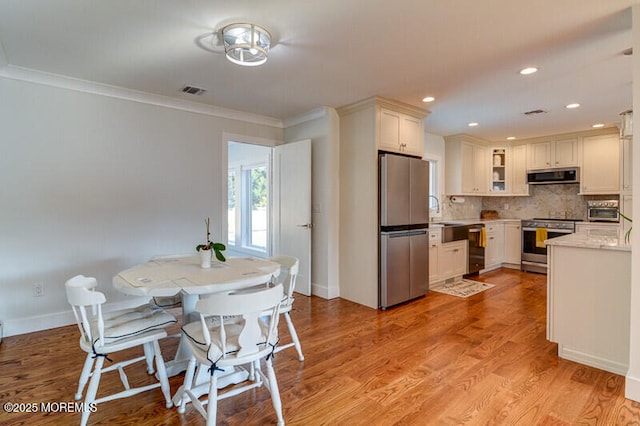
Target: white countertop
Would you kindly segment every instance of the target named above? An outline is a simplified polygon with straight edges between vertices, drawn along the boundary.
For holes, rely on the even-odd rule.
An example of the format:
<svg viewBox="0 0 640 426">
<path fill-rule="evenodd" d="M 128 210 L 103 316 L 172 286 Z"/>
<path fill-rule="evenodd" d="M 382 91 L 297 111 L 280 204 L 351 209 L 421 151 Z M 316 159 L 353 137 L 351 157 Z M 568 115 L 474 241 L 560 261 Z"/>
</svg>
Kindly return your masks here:
<svg viewBox="0 0 640 426">
<path fill-rule="evenodd" d="M 522 221 L 519 219 L 504 218 L 494 219 L 490 219 L 469 218 L 465 219 L 444 219 L 434 222 L 429 223 L 429 227 L 440 227 L 444 226 L 443 223 L 474 224 L 481 223 L 485 224 L 496 223 L 519 223 Z"/>
<path fill-rule="evenodd" d="M 619 229 L 590 229 L 592 230 L 582 231 L 551 239 L 545 240 L 545 243 L 549 246 L 560 246 L 612 250 L 627 251 L 631 252 L 631 245 L 626 243 L 624 239 L 624 232 Z"/>
</svg>

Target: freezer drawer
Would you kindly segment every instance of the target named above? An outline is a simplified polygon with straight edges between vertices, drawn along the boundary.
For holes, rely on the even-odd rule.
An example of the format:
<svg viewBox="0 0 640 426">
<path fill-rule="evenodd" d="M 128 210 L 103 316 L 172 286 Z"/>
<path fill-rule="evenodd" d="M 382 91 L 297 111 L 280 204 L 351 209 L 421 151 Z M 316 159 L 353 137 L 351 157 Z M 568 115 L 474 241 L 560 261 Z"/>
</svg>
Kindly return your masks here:
<svg viewBox="0 0 640 426">
<path fill-rule="evenodd" d="M 418 230 L 407 232 L 393 232 L 381 234 L 380 255 L 380 307 L 383 309 L 424 295 L 428 290 L 429 269 L 428 264 L 429 240 L 428 230 Z"/>
</svg>

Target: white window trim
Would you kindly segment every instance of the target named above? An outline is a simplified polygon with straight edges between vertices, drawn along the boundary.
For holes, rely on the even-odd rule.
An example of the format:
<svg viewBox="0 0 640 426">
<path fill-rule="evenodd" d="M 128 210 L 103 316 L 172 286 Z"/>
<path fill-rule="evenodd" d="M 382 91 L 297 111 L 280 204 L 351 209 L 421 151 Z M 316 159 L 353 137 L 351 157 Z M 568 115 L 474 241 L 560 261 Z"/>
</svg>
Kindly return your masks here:
<svg viewBox="0 0 640 426">
<path fill-rule="evenodd" d="M 432 154 L 426 154 L 423 156 L 423 160 L 436 162 L 438 165 L 437 179 L 438 179 L 437 185 L 436 196 L 438 200 L 439 210 L 440 211 L 436 211 L 436 209 L 430 209 L 430 218 L 441 218 L 442 216 L 443 205 L 444 183 L 444 164 L 441 156 L 436 155 Z"/>
</svg>

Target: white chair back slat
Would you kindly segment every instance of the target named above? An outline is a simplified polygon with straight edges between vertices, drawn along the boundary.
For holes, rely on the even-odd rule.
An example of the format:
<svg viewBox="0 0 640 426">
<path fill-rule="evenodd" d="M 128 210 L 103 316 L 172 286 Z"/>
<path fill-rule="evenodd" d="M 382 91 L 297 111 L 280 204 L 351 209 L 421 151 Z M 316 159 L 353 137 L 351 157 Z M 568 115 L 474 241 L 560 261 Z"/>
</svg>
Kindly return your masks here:
<svg viewBox="0 0 640 426">
<path fill-rule="evenodd" d="M 282 283 L 284 288 L 284 292 L 289 303 L 293 302 L 293 294 L 297 277 L 299 270 L 299 261 L 296 257 L 281 255 L 269 258 L 269 260 L 276 262 L 280 264 L 280 274 L 275 280 L 276 283 Z"/>
<path fill-rule="evenodd" d="M 227 354 L 226 345 L 227 345 L 225 317 L 237 317 L 230 320 L 236 327 L 240 323 L 242 328 L 238 336 L 239 351 L 235 354 L 236 358 L 259 352 L 259 345 L 265 343 L 260 318 L 265 310 L 274 312 L 271 318 L 266 342 L 274 342 L 277 335 L 277 329 L 274 325 L 278 320 L 278 307 L 283 296 L 283 288 L 280 284 L 270 288 L 262 287 L 256 287 L 254 292 L 244 292 L 220 294 L 213 294 L 198 301 L 196 305 L 196 310 L 201 313 L 203 332 L 206 340 L 209 333 L 204 317 L 211 316 L 219 317 L 221 346 L 223 357 Z M 238 321 L 239 316 L 244 321 Z"/>
</svg>

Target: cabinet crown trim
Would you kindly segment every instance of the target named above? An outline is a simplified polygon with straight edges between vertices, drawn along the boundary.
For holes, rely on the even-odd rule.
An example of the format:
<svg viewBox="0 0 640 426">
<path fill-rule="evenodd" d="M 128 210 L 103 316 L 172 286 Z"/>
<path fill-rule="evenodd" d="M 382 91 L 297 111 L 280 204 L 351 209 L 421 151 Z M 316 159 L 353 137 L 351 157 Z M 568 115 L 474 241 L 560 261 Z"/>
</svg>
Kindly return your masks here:
<svg viewBox="0 0 640 426">
<path fill-rule="evenodd" d="M 400 113 L 412 116 L 416 118 L 423 119 L 430 114 L 429 110 L 411 105 L 398 101 L 378 96 L 375 96 L 347 105 L 337 108 L 339 115 L 344 115 L 375 106 L 390 109 Z"/>
</svg>

